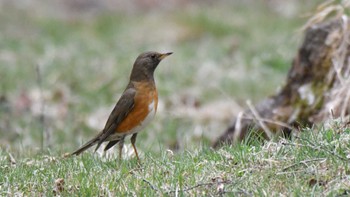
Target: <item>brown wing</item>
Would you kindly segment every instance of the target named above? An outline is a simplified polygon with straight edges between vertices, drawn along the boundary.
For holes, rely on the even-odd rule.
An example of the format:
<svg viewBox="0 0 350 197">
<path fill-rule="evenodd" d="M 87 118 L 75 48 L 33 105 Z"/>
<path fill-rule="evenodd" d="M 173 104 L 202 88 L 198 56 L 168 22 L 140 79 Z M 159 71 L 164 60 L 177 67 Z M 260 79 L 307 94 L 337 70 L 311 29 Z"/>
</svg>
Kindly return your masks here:
<svg viewBox="0 0 350 197">
<path fill-rule="evenodd" d="M 131 85 L 129 85 L 115 106 L 109 117 L 103 130 L 96 136 L 81 147 L 79 149 L 72 153 L 72 155 L 77 155 L 89 148 L 97 143 L 99 143 L 98 144 L 95 150 L 96 151 L 105 140 L 111 135 L 115 132 L 115 130 L 120 123 L 128 114 L 133 108 L 134 106 L 134 99 L 136 92 L 135 88 Z"/>
<path fill-rule="evenodd" d="M 136 92 L 136 90 L 132 87 L 130 87 L 125 90 L 123 94 L 115 106 L 108 119 L 104 128 L 100 134 L 99 135 L 98 146 L 97 144 L 96 151 L 102 143 L 111 135 L 114 134 L 115 130 L 120 123 L 129 113 L 133 108 L 134 106 L 134 99 Z"/>
<path fill-rule="evenodd" d="M 113 124 L 119 124 L 121 120 L 123 120 L 125 117 L 131 110 L 134 105 L 134 99 L 136 92 L 137 91 L 133 88 L 127 88 L 115 106 L 110 115 L 106 123 L 102 133 L 106 132 Z"/>
</svg>

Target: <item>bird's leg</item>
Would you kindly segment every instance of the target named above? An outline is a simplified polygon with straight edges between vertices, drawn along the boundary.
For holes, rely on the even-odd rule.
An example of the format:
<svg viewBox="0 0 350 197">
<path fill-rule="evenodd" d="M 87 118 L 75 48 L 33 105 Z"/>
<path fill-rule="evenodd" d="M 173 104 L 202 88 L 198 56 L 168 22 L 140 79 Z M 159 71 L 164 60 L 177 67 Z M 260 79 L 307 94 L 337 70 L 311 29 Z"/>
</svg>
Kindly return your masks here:
<svg viewBox="0 0 350 197">
<path fill-rule="evenodd" d="M 118 145 L 119 147 L 119 160 L 122 160 L 122 152 L 124 144 L 124 137 L 125 139 L 124 135 L 120 140 Z"/>
<path fill-rule="evenodd" d="M 137 150 L 135 145 L 137 134 L 138 133 L 136 133 L 132 135 L 131 140 L 132 145 L 137 158 L 139 163 L 140 163 L 140 161 Z"/>
</svg>

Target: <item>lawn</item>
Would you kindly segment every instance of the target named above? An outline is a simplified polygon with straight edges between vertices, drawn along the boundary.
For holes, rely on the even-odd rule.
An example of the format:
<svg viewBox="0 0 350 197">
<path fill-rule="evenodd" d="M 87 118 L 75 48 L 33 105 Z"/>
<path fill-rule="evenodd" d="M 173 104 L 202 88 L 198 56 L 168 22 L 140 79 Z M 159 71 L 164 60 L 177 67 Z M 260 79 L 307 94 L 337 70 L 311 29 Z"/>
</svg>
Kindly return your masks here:
<svg viewBox="0 0 350 197">
<path fill-rule="evenodd" d="M 176 154 L 169 150 L 161 150 L 159 154 L 147 153 L 142 157 L 142 165 L 138 165 L 136 158 L 127 158 L 117 161 L 115 157 L 102 157 L 98 154 L 84 154 L 78 157 L 65 157 L 58 152 L 54 152 L 33 155 L 29 158 L 27 152 L 13 155 L 5 151 L 0 151 L 0 191 L 0 195 L 33 196 L 43 195 L 48 196 L 58 195 L 67 196 L 73 195 L 86 196 L 185 196 L 276 196 L 282 195 L 295 196 L 346 196 L 350 194 L 349 160 L 350 150 L 350 130 L 338 127 L 335 123 L 334 130 L 326 130 L 319 128 L 309 129 L 297 138 L 290 140 L 281 139 L 263 144 L 253 140 L 248 140 L 239 145 L 222 147 L 218 151 L 205 146 L 198 147 L 194 150 Z"/>
</svg>

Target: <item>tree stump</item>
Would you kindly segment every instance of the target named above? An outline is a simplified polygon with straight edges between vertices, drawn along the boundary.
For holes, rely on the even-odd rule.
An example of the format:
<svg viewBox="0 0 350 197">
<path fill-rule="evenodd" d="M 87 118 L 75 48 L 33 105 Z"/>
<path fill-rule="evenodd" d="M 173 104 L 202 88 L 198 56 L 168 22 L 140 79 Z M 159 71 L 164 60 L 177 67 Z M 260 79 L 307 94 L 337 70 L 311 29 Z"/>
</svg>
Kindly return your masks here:
<svg viewBox="0 0 350 197">
<path fill-rule="evenodd" d="M 278 93 L 263 100 L 254 107 L 248 104 L 249 108 L 242 112 L 234 119 L 232 124 L 215 143 L 213 147 L 217 147 L 224 143 L 233 143 L 238 142 L 245 138 L 252 130 L 260 132 L 264 137 L 269 138 L 280 134 L 289 135 L 298 128 L 326 122 L 328 120 L 340 117 L 344 120 L 347 118 L 350 111 L 349 105 L 350 101 L 350 67 L 349 63 L 350 57 L 350 24 L 346 17 L 343 18 L 315 24 L 307 28 L 304 40 L 293 61 L 287 76 L 286 83 Z"/>
</svg>

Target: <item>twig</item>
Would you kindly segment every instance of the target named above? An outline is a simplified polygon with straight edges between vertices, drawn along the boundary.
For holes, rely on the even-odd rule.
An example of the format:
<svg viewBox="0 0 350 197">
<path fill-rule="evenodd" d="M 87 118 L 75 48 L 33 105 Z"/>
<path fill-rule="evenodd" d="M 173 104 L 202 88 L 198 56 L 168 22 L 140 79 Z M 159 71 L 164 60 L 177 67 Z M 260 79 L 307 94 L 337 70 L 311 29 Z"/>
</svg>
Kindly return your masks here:
<svg viewBox="0 0 350 197">
<path fill-rule="evenodd" d="M 296 171 L 290 171 L 282 172 L 284 171 L 278 172 L 276 172 L 276 175 L 283 175 L 290 174 L 303 173 L 307 171 L 308 170 L 300 170 Z"/>
<path fill-rule="evenodd" d="M 300 164 L 302 164 L 306 165 L 306 163 L 317 161 L 325 160 L 327 158 L 316 158 L 314 159 L 310 159 L 301 161 L 290 165 L 282 169 L 282 171 L 285 171 L 289 169 L 290 168 L 292 168 Z"/>
<path fill-rule="evenodd" d="M 286 123 L 280 121 L 272 120 L 261 118 L 259 119 L 251 117 L 244 117 L 241 119 L 253 120 L 255 119 L 256 120 L 265 122 L 274 124 L 280 126 L 287 128 L 291 130 L 293 130 L 295 129 Z"/>
<path fill-rule="evenodd" d="M 232 182 L 228 180 L 226 181 L 215 182 L 205 183 L 200 183 L 191 187 L 181 190 L 171 190 L 164 192 L 167 193 L 182 192 L 186 192 L 194 189 L 199 187 L 206 186 L 211 186 L 215 184 L 219 184 L 230 183 Z"/>
<path fill-rule="evenodd" d="M 240 192 L 238 193 L 243 193 L 243 194 L 248 196 L 252 196 L 252 194 L 240 188 L 236 189 Z"/>
<path fill-rule="evenodd" d="M 38 65 L 36 65 L 37 82 L 38 84 L 40 95 L 40 112 L 41 112 L 39 121 L 41 129 L 41 149 L 42 151 L 44 147 L 45 135 L 48 139 L 48 134 L 46 133 L 45 124 L 45 113 L 44 115 L 45 109 L 45 105 L 43 96 L 42 83 L 42 77 L 39 63 Z"/>
<path fill-rule="evenodd" d="M 341 117 L 344 118 L 345 118 L 347 109 L 349 109 L 348 107 L 350 99 L 350 91 L 345 91 L 347 92 L 344 100 L 343 103 L 341 114 Z M 345 86 L 345 88 L 349 88 L 349 79 L 347 82 L 347 86 Z"/>
<path fill-rule="evenodd" d="M 156 187 L 149 181 L 143 178 L 142 177 L 142 181 L 146 183 L 150 186 L 152 190 L 158 191 L 160 190 Z"/>
<path fill-rule="evenodd" d="M 237 196 L 234 194 L 242 194 L 238 196 L 244 195 L 242 196 L 252 196 L 254 195 L 240 188 L 237 188 L 236 191 L 224 191 L 220 193 L 222 197 L 223 194 L 233 194 L 229 196 Z"/>
<path fill-rule="evenodd" d="M 269 139 L 272 139 L 273 135 L 273 134 L 269 128 L 267 127 L 263 121 L 261 121 L 262 118 L 260 116 L 253 106 L 252 107 L 251 101 L 247 100 L 249 101 L 246 102 L 249 108 L 260 125 L 261 127 L 264 131 Z"/>
<path fill-rule="evenodd" d="M 174 190 L 170 190 L 163 192 L 169 194 L 171 193 L 186 192 L 194 189 L 199 187 L 206 186 L 211 186 L 215 184 L 231 183 L 232 182 L 228 180 L 226 181 L 215 182 L 205 183 L 200 183 L 191 187 L 186 188 L 182 190 L 179 190 L 176 186 L 176 189 Z M 140 177 L 133 173 L 131 174 L 135 176 L 135 177 L 141 180 L 149 185 L 151 189 L 157 192 L 161 191 L 160 190 L 160 189 L 153 185 L 151 182 L 144 178 Z"/>
<path fill-rule="evenodd" d="M 165 192 L 165 193 L 169 193 L 182 192 L 190 191 L 190 190 L 203 186 L 213 185 L 213 183 L 200 183 L 196 185 L 182 190 L 170 190 Z"/>
<path fill-rule="evenodd" d="M 148 180 L 138 176 L 133 172 L 130 173 L 130 174 L 137 178 L 138 179 L 139 179 L 148 184 L 152 190 L 156 191 L 158 191 L 156 192 L 161 191 L 149 181 Z"/>
</svg>

